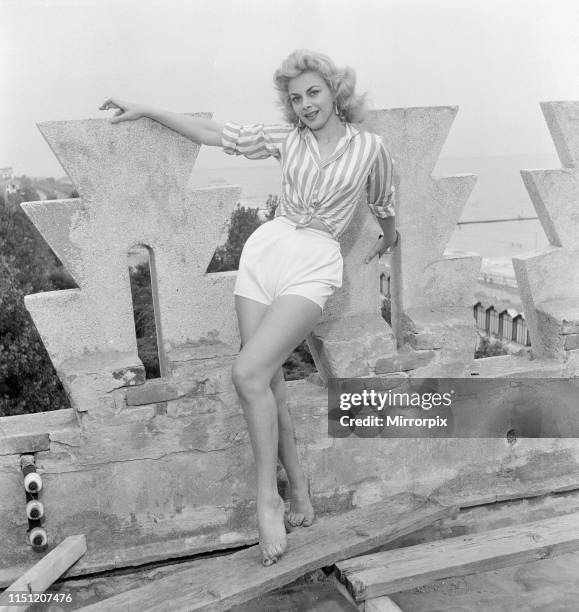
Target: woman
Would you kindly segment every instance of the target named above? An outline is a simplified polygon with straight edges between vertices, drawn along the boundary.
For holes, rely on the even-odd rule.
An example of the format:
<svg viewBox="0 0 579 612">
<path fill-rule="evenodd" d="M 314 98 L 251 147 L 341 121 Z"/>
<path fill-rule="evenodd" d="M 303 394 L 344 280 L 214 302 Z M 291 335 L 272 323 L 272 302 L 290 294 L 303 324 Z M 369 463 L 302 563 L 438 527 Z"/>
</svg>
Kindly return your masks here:
<svg viewBox="0 0 579 612">
<path fill-rule="evenodd" d="M 286 393 L 282 365 L 290 353 L 312 330 L 320 318 L 327 299 L 342 283 L 343 264 L 338 239 L 351 221 L 361 193 L 366 189 L 369 203 L 382 228 L 382 235 L 366 256 L 365 263 L 396 244 L 391 182 L 392 170 L 390 155 L 379 137 L 359 130 L 352 124 L 362 118 L 363 98 L 355 94 L 355 77 L 352 69 L 338 70 L 327 56 L 302 49 L 292 53 L 275 73 L 274 82 L 288 123 L 284 125 L 252 125 L 224 124 L 128 103 L 112 98 L 103 103 L 101 110 L 117 108 L 112 123 L 148 117 L 200 144 L 222 147 L 226 153 L 256 159 L 275 157 L 282 165 L 282 195 L 274 220 L 264 224 L 251 235 L 242 253 L 234 294 L 242 346 L 233 368 L 233 379 L 247 422 L 257 469 L 257 509 L 260 543 L 264 565 L 275 563 L 285 551 L 284 503 L 277 490 L 276 469 L 278 455 L 286 471 L 291 488 L 291 506 L 286 519 L 293 526 L 310 526 L 315 518 L 309 495 L 307 480 L 298 460 L 291 420 L 286 404 Z"/>
</svg>

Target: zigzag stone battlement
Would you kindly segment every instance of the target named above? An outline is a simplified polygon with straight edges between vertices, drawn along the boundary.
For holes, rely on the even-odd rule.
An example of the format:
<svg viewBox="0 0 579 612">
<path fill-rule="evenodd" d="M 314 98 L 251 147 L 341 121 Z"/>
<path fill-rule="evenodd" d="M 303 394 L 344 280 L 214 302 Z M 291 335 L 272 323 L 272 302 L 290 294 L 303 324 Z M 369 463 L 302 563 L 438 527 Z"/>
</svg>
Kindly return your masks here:
<svg viewBox="0 0 579 612">
<path fill-rule="evenodd" d="M 71 401 L 72 410 L 0 419 L 0 535 L 4 550 L 0 564 L 0 585 L 9 584 L 37 559 L 28 545 L 19 459 L 21 453 L 33 453 L 44 482 L 45 523 L 51 545 L 74 533 L 86 533 L 88 552 L 71 572 L 78 574 L 256 542 L 252 455 L 243 418 L 229 374 L 239 345 L 231 292 L 236 273 L 205 274 L 240 192 L 237 186 L 190 190 L 187 183 L 200 147 L 146 119 L 114 125 L 107 120 L 52 122 L 39 127 L 79 191 L 80 199 L 27 203 L 23 208 L 78 283 L 78 289 L 27 296 L 26 303 Z M 474 361 L 473 291 L 481 260 L 476 254 L 445 254 L 446 245 L 476 180 L 472 175 L 435 177 L 431 174 L 457 111 L 455 106 L 374 111 L 367 126 L 382 135 L 395 160 L 398 223 L 403 239 L 392 260 L 393 330 L 380 317 L 378 261 L 360 264 L 379 227 L 362 205 L 342 244 L 345 262 L 344 287 L 332 297 L 323 320 L 309 339 L 322 377 L 404 376 L 495 376 L 499 377 L 578 376 L 578 293 L 577 102 L 543 105 L 565 169 L 523 174 L 533 199 L 546 209 L 544 225 L 554 247 L 515 263 L 536 359 L 509 357 Z M 401 491 L 457 497 L 515 498 L 539 487 L 546 491 L 575 487 L 579 481 L 579 451 L 573 440 L 520 439 L 515 446 L 502 439 L 354 439 L 328 438 L 326 389 L 310 380 L 290 383 L 288 404 L 296 424 L 296 438 L 318 512 L 336 512 L 382 499 Z M 142 244 L 152 251 L 153 291 L 162 368 L 162 378 L 147 381 L 137 354 L 127 261 L 128 250 Z M 504 423 L 501 402 L 486 405 L 489 423 Z"/>
</svg>

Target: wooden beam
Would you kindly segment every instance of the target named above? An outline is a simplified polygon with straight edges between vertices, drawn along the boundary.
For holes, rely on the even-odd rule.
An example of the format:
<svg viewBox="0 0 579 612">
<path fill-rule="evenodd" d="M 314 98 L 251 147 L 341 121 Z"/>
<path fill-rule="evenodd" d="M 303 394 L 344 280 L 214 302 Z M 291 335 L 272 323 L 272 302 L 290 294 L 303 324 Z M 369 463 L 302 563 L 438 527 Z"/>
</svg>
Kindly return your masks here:
<svg viewBox="0 0 579 612">
<path fill-rule="evenodd" d="M 427 543 L 373 554 L 338 562 L 336 570 L 341 581 L 345 583 L 356 601 L 366 600 L 428 584 L 436 580 L 499 569 L 579 550 L 579 512 L 543 520 L 452 538 Z"/>
<path fill-rule="evenodd" d="M 9 598 L 8 593 L 17 591 L 22 592 L 43 592 L 47 589 L 70 567 L 87 551 L 85 535 L 75 535 L 68 537 L 46 555 L 23 575 L 7 588 L 0 596 L 0 612 L 14 612 L 14 604 L 8 606 Z M 29 606 L 19 604 L 19 608 L 25 608 Z"/>
<path fill-rule="evenodd" d="M 215 612 L 227 610 L 234 605 L 249 601 L 269 591 L 290 583 L 306 573 L 322 567 L 332 565 L 337 561 L 371 550 L 454 513 L 457 508 L 441 506 L 437 503 L 414 495 L 404 494 L 367 507 L 318 521 L 311 528 L 298 528 L 288 536 L 288 550 L 279 562 L 269 567 L 262 567 L 259 547 L 255 546 L 227 556 L 200 560 L 172 576 L 160 579 L 148 585 L 121 594 L 83 608 L 83 612 L 144 612 L 168 608 L 173 612 Z"/>
</svg>

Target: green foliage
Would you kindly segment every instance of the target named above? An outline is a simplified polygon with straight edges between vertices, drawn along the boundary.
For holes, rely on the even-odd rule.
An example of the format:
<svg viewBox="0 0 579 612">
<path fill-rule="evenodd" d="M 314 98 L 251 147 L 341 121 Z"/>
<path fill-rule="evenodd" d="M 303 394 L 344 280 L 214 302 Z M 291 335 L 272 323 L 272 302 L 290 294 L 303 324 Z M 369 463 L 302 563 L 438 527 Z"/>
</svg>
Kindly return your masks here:
<svg viewBox="0 0 579 612">
<path fill-rule="evenodd" d="M 305 340 L 293 351 L 293 352 L 284 364 L 283 364 L 284 376 L 286 380 L 298 380 L 306 378 L 311 374 L 317 371 L 314 361 Z"/>
<path fill-rule="evenodd" d="M 26 200 L 26 193 L 22 194 L 8 194 L 5 205 L 0 208 L 0 250 L 3 254 L 13 256 L 15 261 L 14 267 L 20 283 L 30 283 L 33 292 L 51 289 L 45 277 L 45 272 L 49 269 L 55 268 L 59 262 L 20 207 L 20 203 Z M 28 196 L 34 196 L 29 191 Z"/>
<path fill-rule="evenodd" d="M 18 269 L 16 259 L 0 252 L 0 286 L 2 290 L 0 294 L 0 416 L 6 416 L 65 408 L 69 407 L 64 391 L 50 361 L 43 344 L 23 304 L 24 295 L 34 292 L 32 284 L 22 280 L 22 271 Z"/>
<path fill-rule="evenodd" d="M 266 203 L 266 210 L 267 208 L 266 217 L 267 220 L 273 220 L 274 217 L 279 204 L 279 196 L 275 195 L 269 194 Z"/>
<path fill-rule="evenodd" d="M 504 345 L 499 339 L 490 339 L 489 337 L 481 335 L 475 352 L 475 359 L 504 355 L 509 354 Z"/>
<path fill-rule="evenodd" d="M 382 317 L 388 324 L 388 325 L 392 326 L 391 319 L 391 299 L 387 297 L 382 299 L 381 313 Z"/>
<path fill-rule="evenodd" d="M 49 285 L 50 283 L 51 290 L 61 290 L 74 288 L 78 287 L 69 272 L 64 267 L 58 267 L 47 273 L 47 278 Z"/>
<path fill-rule="evenodd" d="M 20 202 L 39 199 L 29 181 L 24 181 L 22 193 L 9 195 L 0 202 L 0 416 L 45 411 L 69 407 L 67 399 L 37 331 L 24 305 L 24 295 L 64 287 L 64 273 L 61 277 L 60 286 L 55 287 L 51 277 L 58 277 L 62 266 L 19 206 Z M 68 274 L 68 286 L 76 286 Z"/>
<path fill-rule="evenodd" d="M 139 357 L 143 363 L 147 378 L 159 378 L 160 372 L 154 312 L 154 308 L 152 299 L 150 270 L 148 262 L 143 262 L 130 269 L 130 278 L 138 353 Z"/>
<path fill-rule="evenodd" d="M 248 208 L 240 206 L 233 211 L 230 222 L 227 241 L 224 246 L 218 247 L 211 261 L 207 270 L 208 273 L 236 270 L 238 269 L 240 256 L 244 245 L 249 236 L 261 225 L 258 208 Z"/>
</svg>

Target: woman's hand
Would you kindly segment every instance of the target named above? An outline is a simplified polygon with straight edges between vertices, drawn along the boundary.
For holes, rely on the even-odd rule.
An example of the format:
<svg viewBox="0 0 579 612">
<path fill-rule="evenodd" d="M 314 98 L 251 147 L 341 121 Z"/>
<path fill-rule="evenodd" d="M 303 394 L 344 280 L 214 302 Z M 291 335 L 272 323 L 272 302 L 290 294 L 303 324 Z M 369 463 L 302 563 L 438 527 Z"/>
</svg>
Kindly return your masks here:
<svg viewBox="0 0 579 612">
<path fill-rule="evenodd" d="M 364 260 L 365 264 L 369 263 L 377 254 L 381 256 L 388 251 L 390 251 L 398 245 L 399 241 L 400 235 L 396 229 L 395 238 L 389 240 L 384 236 L 380 236 L 370 250 Z"/>
<path fill-rule="evenodd" d="M 123 121 L 131 121 L 147 116 L 146 107 L 129 102 L 122 101 L 117 98 L 107 98 L 99 108 L 99 110 L 103 110 L 118 109 L 111 119 L 111 123 L 119 123 Z"/>
</svg>

